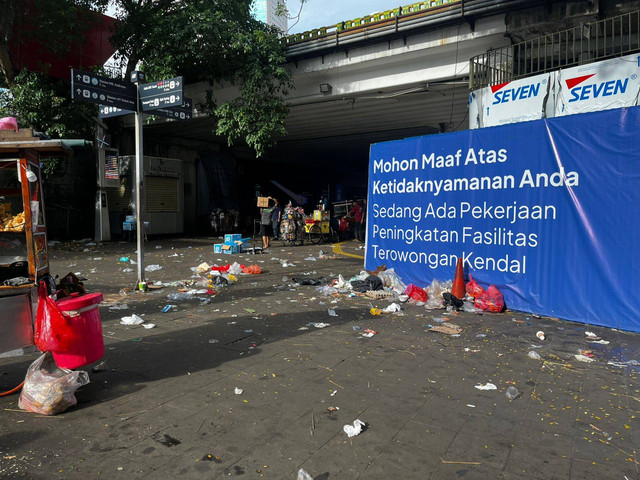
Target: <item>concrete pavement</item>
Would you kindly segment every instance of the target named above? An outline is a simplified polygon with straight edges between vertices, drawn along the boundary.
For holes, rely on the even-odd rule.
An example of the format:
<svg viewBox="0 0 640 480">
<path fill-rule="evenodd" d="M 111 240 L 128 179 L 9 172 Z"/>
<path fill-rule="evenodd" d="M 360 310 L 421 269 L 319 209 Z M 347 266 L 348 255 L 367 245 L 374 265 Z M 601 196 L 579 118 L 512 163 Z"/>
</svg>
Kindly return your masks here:
<svg viewBox="0 0 640 480">
<path fill-rule="evenodd" d="M 135 273 L 122 273 L 121 255 L 135 257 L 133 244 L 62 244 L 49 250 L 54 273 L 80 272 L 88 278 L 85 286 L 129 307 L 125 311 L 101 307 L 105 339 L 106 371 L 94 373 L 87 367 L 92 382 L 77 392 L 78 406 L 52 418 L 18 411 L 18 395 L 0 398 L 0 478 L 143 478 L 154 479 L 227 477 L 293 479 L 302 467 L 317 480 L 402 478 L 407 479 L 639 479 L 640 411 L 640 366 L 609 366 L 608 361 L 640 360 L 640 335 L 511 312 L 494 315 L 461 314 L 456 317 L 408 304 L 401 315 L 370 316 L 369 307 L 389 304 L 360 297 L 323 297 L 311 286 L 292 287 L 290 278 L 301 273 L 334 278 L 341 273 L 348 279 L 361 270 L 359 243 L 349 242 L 340 248 L 349 255 L 316 261 L 304 260 L 331 246 L 282 247 L 278 241 L 267 255 L 214 256 L 210 238 L 149 241 L 147 264 L 160 264 L 164 269 L 148 274 L 150 280 L 173 281 L 189 279 L 199 262 L 238 261 L 262 266 L 263 275 L 241 276 L 238 283 L 224 288 L 206 304 L 199 300 L 171 301 L 165 297 L 176 289 L 169 287 L 143 294 L 118 292 L 135 284 Z M 0 360 L 0 391 L 19 384 L 35 355 Z M 425 326 L 444 316 L 464 328 L 459 338 L 426 331 Z M 134 313 L 158 326 L 152 329 L 119 325 L 120 317 Z M 348 440 L 342 426 L 357 419 L 367 423 L 364 433 Z M 594 351 L 595 363 L 580 363 L 573 355 L 586 348 Z M 586 343 L 585 330 L 596 331 L 609 345 Z M 512 402 L 504 394 L 513 385 L 522 393 Z M 475 385 L 494 383 L 498 390 L 480 391 Z M 534 333 L 544 329 L 548 340 L 539 343 Z M 367 327 L 379 332 L 371 338 L 361 337 Z M 544 360 L 528 359 L 527 352 L 536 350 Z M 327 328 L 308 327 L 309 322 L 329 322 Z M 164 314 L 161 310 L 167 303 L 179 306 Z M 276 258 L 295 264 L 285 268 Z"/>
</svg>

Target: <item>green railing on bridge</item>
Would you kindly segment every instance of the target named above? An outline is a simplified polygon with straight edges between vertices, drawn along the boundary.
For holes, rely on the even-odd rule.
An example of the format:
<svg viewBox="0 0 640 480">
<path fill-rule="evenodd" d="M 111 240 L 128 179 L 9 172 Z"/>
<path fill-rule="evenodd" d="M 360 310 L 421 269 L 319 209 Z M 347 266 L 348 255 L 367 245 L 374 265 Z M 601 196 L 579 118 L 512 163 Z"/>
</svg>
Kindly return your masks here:
<svg viewBox="0 0 640 480">
<path fill-rule="evenodd" d="M 391 20 L 400 22 L 404 19 L 407 19 L 423 13 L 427 14 L 440 8 L 456 3 L 460 3 L 462 0 L 431 0 L 427 1 L 418 2 L 408 5 L 341 22 L 335 25 L 322 27 L 308 31 L 290 35 L 284 38 L 284 40 L 287 46 L 300 43 L 341 34 L 355 33 L 366 26 L 367 30 L 387 26 Z"/>
<path fill-rule="evenodd" d="M 640 10 L 585 24 L 573 28 L 553 33 L 498 49 L 471 58 L 470 65 L 469 88 L 473 90 L 538 74 L 624 55 L 640 51 Z"/>
</svg>

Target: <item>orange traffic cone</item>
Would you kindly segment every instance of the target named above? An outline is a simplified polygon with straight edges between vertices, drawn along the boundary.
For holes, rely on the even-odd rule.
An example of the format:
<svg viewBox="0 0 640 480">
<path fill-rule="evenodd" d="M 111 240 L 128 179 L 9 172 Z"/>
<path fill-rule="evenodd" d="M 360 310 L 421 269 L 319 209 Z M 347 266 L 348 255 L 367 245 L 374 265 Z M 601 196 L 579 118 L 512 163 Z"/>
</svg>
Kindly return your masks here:
<svg viewBox="0 0 640 480">
<path fill-rule="evenodd" d="M 463 268 L 463 259 L 458 257 L 456 268 L 451 294 L 460 299 L 464 298 L 465 294 L 465 286 Z"/>
</svg>

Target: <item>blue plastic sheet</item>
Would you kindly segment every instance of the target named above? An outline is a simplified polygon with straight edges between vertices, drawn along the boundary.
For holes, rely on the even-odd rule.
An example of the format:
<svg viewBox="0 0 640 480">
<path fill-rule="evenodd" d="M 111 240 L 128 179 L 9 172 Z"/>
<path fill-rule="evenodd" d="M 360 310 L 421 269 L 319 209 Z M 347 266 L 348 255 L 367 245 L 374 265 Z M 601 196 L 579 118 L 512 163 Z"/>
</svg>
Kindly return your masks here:
<svg viewBox="0 0 640 480">
<path fill-rule="evenodd" d="M 457 257 L 464 258 L 465 271 L 485 287 L 493 282 L 503 292 L 507 308 L 633 331 L 640 331 L 640 304 L 638 297 L 640 258 L 636 251 L 640 242 L 640 106 L 476 130 L 412 138 L 372 145 L 370 155 L 366 264 L 368 270 L 383 264 L 395 268 L 405 282 L 425 286 L 435 279 L 444 280 L 453 278 Z"/>
</svg>

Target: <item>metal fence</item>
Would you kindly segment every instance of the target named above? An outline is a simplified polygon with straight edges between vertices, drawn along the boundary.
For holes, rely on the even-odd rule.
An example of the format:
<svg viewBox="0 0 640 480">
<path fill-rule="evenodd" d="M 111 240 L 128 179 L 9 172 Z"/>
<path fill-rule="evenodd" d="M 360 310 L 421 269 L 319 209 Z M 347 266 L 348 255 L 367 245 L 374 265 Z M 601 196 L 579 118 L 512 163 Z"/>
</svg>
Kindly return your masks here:
<svg viewBox="0 0 640 480">
<path fill-rule="evenodd" d="M 470 89 L 473 90 L 530 76 L 559 69 L 629 54 L 640 50 L 640 11 L 635 11 L 599 21 L 588 23 L 566 30 L 549 34 L 535 39 L 526 41 L 479 55 L 470 59 Z"/>
</svg>

